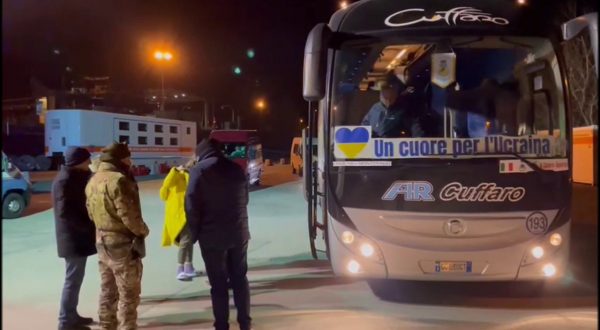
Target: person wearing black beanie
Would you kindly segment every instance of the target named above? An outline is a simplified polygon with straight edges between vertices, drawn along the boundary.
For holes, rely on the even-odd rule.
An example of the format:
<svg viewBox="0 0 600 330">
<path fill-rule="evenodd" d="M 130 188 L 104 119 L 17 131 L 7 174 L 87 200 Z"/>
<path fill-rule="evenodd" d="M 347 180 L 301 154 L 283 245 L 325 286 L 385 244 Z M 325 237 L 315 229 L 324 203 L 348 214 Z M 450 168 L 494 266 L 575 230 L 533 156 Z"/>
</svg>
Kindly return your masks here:
<svg viewBox="0 0 600 330">
<path fill-rule="evenodd" d="M 86 207 L 85 188 L 91 174 L 89 167 L 91 155 L 87 149 L 79 147 L 69 147 L 65 152 L 65 165 L 61 168 L 52 185 L 52 196 L 54 211 L 56 236 L 58 256 L 65 259 L 66 269 L 66 275 L 61 298 L 59 317 L 59 329 L 89 329 L 88 325 L 92 323 L 94 319 L 80 316 L 77 311 L 77 305 L 79 293 L 85 273 L 87 257 L 97 253 L 95 245 L 95 224 L 90 220 Z"/>
<path fill-rule="evenodd" d="M 211 287 L 211 295 L 215 329 L 229 329 L 229 306 L 228 279 L 231 286 L 237 311 L 237 321 L 241 330 L 251 329 L 250 304 L 250 294 L 247 276 L 247 250 L 250 237 L 247 212 L 248 196 L 248 182 L 244 171 L 241 166 L 223 156 L 218 141 L 203 139 L 196 148 L 197 164 L 189 170 L 190 177 L 185 196 L 185 207 L 186 219 L 193 241 L 198 241 Z"/>
</svg>

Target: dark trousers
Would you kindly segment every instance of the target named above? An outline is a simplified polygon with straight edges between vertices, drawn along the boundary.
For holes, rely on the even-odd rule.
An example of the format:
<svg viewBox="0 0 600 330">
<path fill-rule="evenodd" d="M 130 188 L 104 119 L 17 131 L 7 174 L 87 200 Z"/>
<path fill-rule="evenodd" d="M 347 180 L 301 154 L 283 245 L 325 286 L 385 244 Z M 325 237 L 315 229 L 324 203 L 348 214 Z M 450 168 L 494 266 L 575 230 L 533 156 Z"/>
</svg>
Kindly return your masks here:
<svg viewBox="0 0 600 330">
<path fill-rule="evenodd" d="M 226 249 L 217 249 L 204 246 L 200 244 L 202 256 L 204 261 L 207 274 L 211 287 L 211 295 L 213 310 L 213 314 L 215 319 L 214 326 L 216 330 L 229 329 L 229 304 L 228 277 L 233 290 L 234 300 L 237 311 L 237 320 L 241 330 L 250 329 L 251 324 L 250 309 L 250 299 L 249 284 L 247 278 L 247 251 L 248 243 L 246 242 L 241 245 Z"/>
<path fill-rule="evenodd" d="M 87 257 L 71 257 L 65 258 L 66 270 L 66 274 L 61 299 L 61 303 L 59 315 L 59 323 L 62 325 L 72 324 L 76 319 L 78 317 L 77 308 L 80 290 L 85 273 Z"/>
</svg>

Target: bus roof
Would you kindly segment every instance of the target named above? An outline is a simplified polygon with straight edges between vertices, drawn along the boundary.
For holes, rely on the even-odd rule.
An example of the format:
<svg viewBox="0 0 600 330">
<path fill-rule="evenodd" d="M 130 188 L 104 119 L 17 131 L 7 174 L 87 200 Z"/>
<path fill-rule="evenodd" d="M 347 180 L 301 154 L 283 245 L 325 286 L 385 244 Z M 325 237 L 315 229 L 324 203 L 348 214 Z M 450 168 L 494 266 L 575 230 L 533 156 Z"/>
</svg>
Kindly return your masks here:
<svg viewBox="0 0 600 330">
<path fill-rule="evenodd" d="M 369 35 L 373 34 L 397 31 L 401 30 L 410 36 L 427 35 L 502 35 L 525 36 L 540 36 L 549 37 L 560 32 L 558 23 L 553 21 L 556 16 L 556 1 L 522 0 L 409 0 L 362 0 L 336 12 L 331 18 L 329 25 L 332 31 Z"/>
</svg>

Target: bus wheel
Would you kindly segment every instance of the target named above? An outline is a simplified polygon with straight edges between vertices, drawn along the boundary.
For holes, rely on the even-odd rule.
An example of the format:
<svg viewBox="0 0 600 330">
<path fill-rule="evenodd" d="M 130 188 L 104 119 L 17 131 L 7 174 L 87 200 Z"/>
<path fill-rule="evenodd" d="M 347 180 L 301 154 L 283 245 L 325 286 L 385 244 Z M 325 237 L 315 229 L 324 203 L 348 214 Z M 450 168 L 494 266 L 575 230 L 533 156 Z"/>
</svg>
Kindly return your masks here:
<svg viewBox="0 0 600 330">
<path fill-rule="evenodd" d="M 10 193 L 4 197 L 3 202 L 3 209 L 2 214 L 3 218 L 10 219 L 18 218 L 21 215 L 25 208 L 25 200 L 21 194 L 17 193 Z"/>
</svg>

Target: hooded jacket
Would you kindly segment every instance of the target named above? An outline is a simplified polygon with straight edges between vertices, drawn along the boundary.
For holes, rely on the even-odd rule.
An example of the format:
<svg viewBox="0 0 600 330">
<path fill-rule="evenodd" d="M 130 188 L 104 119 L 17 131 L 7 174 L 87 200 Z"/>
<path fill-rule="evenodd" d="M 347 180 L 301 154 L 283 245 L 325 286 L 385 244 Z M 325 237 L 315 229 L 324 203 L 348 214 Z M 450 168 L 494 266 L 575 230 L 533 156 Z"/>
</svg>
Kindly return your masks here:
<svg viewBox="0 0 600 330">
<path fill-rule="evenodd" d="M 247 210 L 248 198 L 248 188 L 247 179 L 243 169 L 235 163 L 224 157 L 218 147 L 217 143 L 212 140 L 203 140 L 198 146 L 196 153 L 198 157 L 198 163 L 190 169 L 190 176 L 185 198 L 185 208 L 188 226 L 191 232 L 193 241 L 198 240 L 201 246 L 208 248 L 221 249 L 227 249 L 242 244 L 250 239 Z"/>
<path fill-rule="evenodd" d="M 184 205 L 185 192 L 189 181 L 189 174 L 185 171 L 181 171 L 174 167 L 173 167 L 166 177 L 160 189 L 160 199 L 166 202 L 165 209 L 165 215 L 161 245 L 164 247 L 174 245 L 180 245 L 176 239 L 185 225 L 186 219 Z"/>
</svg>

